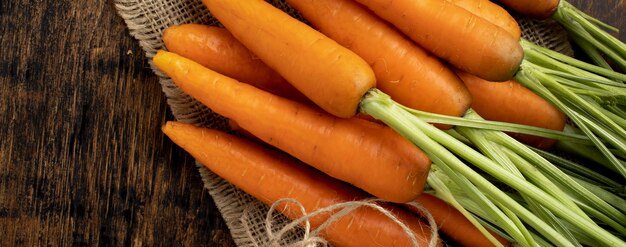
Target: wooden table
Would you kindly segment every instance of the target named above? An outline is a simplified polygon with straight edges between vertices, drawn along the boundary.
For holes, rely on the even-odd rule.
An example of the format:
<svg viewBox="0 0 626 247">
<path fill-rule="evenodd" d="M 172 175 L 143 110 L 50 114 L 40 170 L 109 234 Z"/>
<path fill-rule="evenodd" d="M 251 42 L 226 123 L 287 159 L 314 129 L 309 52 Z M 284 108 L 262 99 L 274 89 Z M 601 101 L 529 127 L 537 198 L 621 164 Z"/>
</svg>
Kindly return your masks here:
<svg viewBox="0 0 626 247">
<path fill-rule="evenodd" d="M 156 245 L 235 246 L 209 194 L 204 190 L 192 158 L 164 137 L 159 128 L 171 116 L 156 78 L 150 70 L 144 55 L 137 42 L 129 35 L 121 17 L 117 15 L 111 1 L 29 0 L 0 0 L 0 126 L 0 193 L 0 246 L 58 246 L 77 245 L 152 246 Z M 613 0 L 601 1 L 571 0 L 574 4 L 602 20 L 626 31 L 625 2 Z M 626 33 L 620 33 L 619 38 L 626 41 Z"/>
</svg>

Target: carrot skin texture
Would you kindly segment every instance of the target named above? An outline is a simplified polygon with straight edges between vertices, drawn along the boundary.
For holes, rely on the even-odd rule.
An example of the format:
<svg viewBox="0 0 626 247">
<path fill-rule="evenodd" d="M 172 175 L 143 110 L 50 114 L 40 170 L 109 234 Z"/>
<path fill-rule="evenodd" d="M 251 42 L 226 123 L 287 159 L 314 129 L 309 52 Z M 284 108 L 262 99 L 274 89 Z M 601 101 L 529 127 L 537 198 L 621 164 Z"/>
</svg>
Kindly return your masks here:
<svg viewBox="0 0 626 247">
<path fill-rule="evenodd" d="M 462 116 L 471 105 L 471 96 L 461 80 L 440 60 L 416 45 L 393 27 L 378 17 L 365 7 L 351 0 L 289 0 L 286 2 L 293 7 L 318 30 L 354 52 L 363 58 L 370 64 L 377 78 L 377 88 L 391 96 L 394 100 L 405 106 L 419 110 L 453 116 Z M 448 129 L 450 125 L 438 125 L 438 127 Z"/>
<path fill-rule="evenodd" d="M 316 108 L 280 97 L 271 94 L 254 87 L 219 74 L 183 57 L 169 52 L 159 51 L 153 61 L 158 68 L 172 78 L 179 88 L 217 113 L 235 121 L 244 129 L 265 142 L 280 149 L 334 177 L 352 184 L 380 198 L 394 202 L 409 202 L 422 192 L 430 167 L 430 161 L 425 154 L 410 142 L 387 127 L 357 118 L 344 119 L 333 116 Z"/>
<path fill-rule="evenodd" d="M 169 51 L 180 55 L 204 66 L 214 71 L 237 80 L 254 86 L 281 97 L 288 98 L 305 104 L 314 105 L 309 99 L 296 89 L 278 74 L 266 65 L 230 34 L 226 29 L 198 24 L 183 24 L 181 25 L 169 27 L 164 33 L 163 40 Z M 358 113 L 354 116 L 360 118 L 370 121 L 382 123 L 370 116 L 362 113 Z M 229 122 L 231 129 L 241 131 L 246 131 L 236 125 L 234 121 L 230 120 Z"/>
<path fill-rule="evenodd" d="M 432 195 L 424 193 L 417 198 L 416 202 L 423 206 L 433 217 L 439 228 L 439 230 L 455 241 L 463 246 L 472 247 L 481 247 L 494 246 L 466 217 L 453 207 L 449 205 L 444 201 Z M 495 233 L 491 234 L 501 243 L 505 246 L 509 246 L 510 245 L 509 241 Z M 415 208 L 411 207 L 411 211 L 419 214 L 423 214 Z"/>
<path fill-rule="evenodd" d="M 560 0 L 500 0 L 501 3 L 506 6 L 525 16 L 537 19 L 546 19 L 552 16 L 557 9 L 559 4 Z"/>
<path fill-rule="evenodd" d="M 563 113 L 547 101 L 515 81 L 511 80 L 504 82 L 490 82 L 476 77 L 470 74 L 458 71 L 457 73 L 463 80 L 473 97 L 472 108 L 480 115 L 484 118 L 490 120 L 522 124 L 545 128 L 560 131 L 564 129 L 567 119 L 564 113 Z M 511 136 L 524 143 L 543 149 L 548 149 L 557 142 L 556 140 L 534 136 L 514 133 L 510 133 Z"/>
<path fill-rule="evenodd" d="M 346 118 L 354 116 L 357 112 L 360 100 L 368 90 L 376 86 L 376 80 L 373 71 L 363 59 L 307 25 L 293 18 L 281 10 L 262 0 L 233 1 L 229 0 L 202 0 L 211 13 L 243 44 L 271 68 L 275 70 L 301 92 L 323 109 L 336 116 Z"/>
<path fill-rule="evenodd" d="M 194 61 L 221 74 L 226 75 L 239 81 L 247 83 L 264 90 L 280 96 L 307 103 L 308 99 L 278 74 L 266 65 L 230 34 L 227 30 L 223 28 L 197 24 L 182 24 L 169 27 L 164 31 L 162 39 L 168 50 Z"/>
<path fill-rule="evenodd" d="M 282 153 L 267 149 L 248 141 L 214 130 L 196 127 L 192 125 L 174 122 L 168 122 L 162 129 L 174 142 L 183 148 L 210 170 L 264 203 L 270 205 L 282 198 L 292 198 L 300 202 L 308 213 L 338 203 L 364 199 L 369 197 L 366 193 L 329 177 Z M 404 231 L 390 219 L 370 208 L 362 207 L 340 219 L 325 229 L 321 235 L 337 246 L 381 246 L 411 246 L 410 241 Z M 413 216 L 398 207 L 390 209 L 401 220 L 405 222 L 415 234 L 421 246 L 426 246 L 430 238 L 429 227 Z M 286 203 L 276 207 L 290 219 L 296 219 L 302 216 L 299 209 L 293 203 Z M 316 228 L 330 217 L 327 213 L 310 219 L 312 227 Z"/>
<path fill-rule="evenodd" d="M 405 34 L 422 47 L 458 68 L 491 81 L 504 81 L 512 78 L 517 71 L 523 58 L 523 50 L 518 40 L 501 28 L 447 1 L 439 0 L 356 0 L 365 5 L 379 16 L 393 24 Z"/>
<path fill-rule="evenodd" d="M 521 36 L 521 29 L 519 25 L 515 19 L 503 8 L 499 5 L 494 3 L 489 0 L 448 0 L 455 5 L 460 7 L 472 13 L 477 16 L 482 18 L 490 22 L 503 29 L 513 36 L 515 39 L 519 40 Z"/>
</svg>

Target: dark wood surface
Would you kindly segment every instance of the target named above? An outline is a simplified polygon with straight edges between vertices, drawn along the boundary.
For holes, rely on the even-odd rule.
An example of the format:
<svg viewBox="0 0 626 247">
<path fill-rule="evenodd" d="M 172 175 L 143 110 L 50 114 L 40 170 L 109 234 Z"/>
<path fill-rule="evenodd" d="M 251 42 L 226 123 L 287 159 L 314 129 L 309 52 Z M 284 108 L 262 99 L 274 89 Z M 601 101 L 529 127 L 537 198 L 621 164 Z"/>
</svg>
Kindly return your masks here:
<svg viewBox="0 0 626 247">
<path fill-rule="evenodd" d="M 152 73 L 138 44 L 128 33 L 122 19 L 116 13 L 111 1 L 29 0 L 0 0 L 0 146 L 0 246 L 94 246 L 234 246 L 227 229 L 211 198 L 205 190 L 191 158 L 164 137 L 159 128 L 171 116 L 156 78 Z M 574 4 L 600 19 L 626 31 L 625 1 L 595 1 L 573 0 Z M 620 40 L 626 40 L 626 34 L 620 33 Z"/>
</svg>

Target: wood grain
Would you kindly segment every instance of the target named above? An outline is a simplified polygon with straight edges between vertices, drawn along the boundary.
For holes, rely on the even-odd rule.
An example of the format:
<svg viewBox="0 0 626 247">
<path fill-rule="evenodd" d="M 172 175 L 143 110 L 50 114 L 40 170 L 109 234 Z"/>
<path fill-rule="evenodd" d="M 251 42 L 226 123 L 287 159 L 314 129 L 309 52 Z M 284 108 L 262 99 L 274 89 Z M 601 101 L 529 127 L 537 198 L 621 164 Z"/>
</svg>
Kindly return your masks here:
<svg viewBox="0 0 626 247">
<path fill-rule="evenodd" d="M 0 137 L 0 246 L 91 246 L 96 245 L 131 246 L 233 246 L 227 230 L 210 196 L 203 190 L 200 178 L 191 158 L 163 137 L 159 129 L 166 119 L 170 119 L 161 89 L 136 41 L 129 36 L 122 19 L 116 15 L 112 2 L 104 1 L 0 1 L 0 35 L 2 60 L 0 70 Z"/>
<path fill-rule="evenodd" d="M 152 73 L 137 42 L 129 36 L 122 19 L 116 15 L 112 2 L 101 0 L 92 1 L 50 0 L 2 0 L 0 5 L 0 126 L 0 191 L 0 246 L 180 246 L 235 246 L 209 194 L 204 190 L 192 158 L 165 138 L 159 129 L 166 119 L 172 119 L 156 78 Z M 625 2 L 616 0 L 596 1 L 571 0 L 574 4 L 592 15 L 626 31 Z M 621 40 L 626 40 L 626 33 L 617 34 Z"/>
</svg>

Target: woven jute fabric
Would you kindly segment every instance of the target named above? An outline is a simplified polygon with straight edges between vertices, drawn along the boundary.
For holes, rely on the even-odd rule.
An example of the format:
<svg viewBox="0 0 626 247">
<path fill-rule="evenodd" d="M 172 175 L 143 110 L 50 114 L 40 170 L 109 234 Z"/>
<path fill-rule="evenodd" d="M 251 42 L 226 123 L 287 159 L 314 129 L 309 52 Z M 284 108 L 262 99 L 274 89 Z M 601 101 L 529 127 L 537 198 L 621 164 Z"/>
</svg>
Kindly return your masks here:
<svg viewBox="0 0 626 247">
<path fill-rule="evenodd" d="M 125 21 L 131 35 L 137 39 L 150 62 L 152 69 L 158 77 L 169 106 L 176 120 L 200 126 L 222 130 L 229 131 L 226 119 L 214 113 L 206 107 L 179 90 L 172 81 L 152 64 L 151 60 L 158 50 L 165 48 L 161 38 L 163 31 L 169 26 L 186 23 L 198 23 L 210 25 L 219 25 L 218 21 L 213 18 L 200 0 L 115 0 L 115 5 L 118 13 Z M 197 164 L 198 169 L 203 179 L 204 185 L 214 200 L 229 229 L 235 243 L 239 246 L 257 246 L 268 241 L 265 226 L 265 222 L 269 207 L 225 181 L 201 165 Z M 532 21 L 518 18 L 522 31 L 523 37 L 540 45 L 568 54 L 573 53 L 566 38 L 564 31 L 551 21 Z M 300 240 L 304 235 L 302 230 L 297 229 L 287 233 L 279 244 L 283 246 L 289 245 Z M 295 17 L 301 19 L 296 12 L 292 9 L 282 0 L 268 0 L 273 4 Z M 280 215 L 273 215 L 272 229 L 278 230 L 291 221 Z"/>
</svg>

